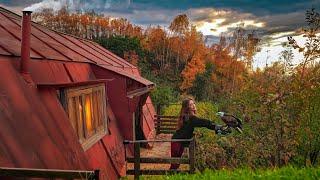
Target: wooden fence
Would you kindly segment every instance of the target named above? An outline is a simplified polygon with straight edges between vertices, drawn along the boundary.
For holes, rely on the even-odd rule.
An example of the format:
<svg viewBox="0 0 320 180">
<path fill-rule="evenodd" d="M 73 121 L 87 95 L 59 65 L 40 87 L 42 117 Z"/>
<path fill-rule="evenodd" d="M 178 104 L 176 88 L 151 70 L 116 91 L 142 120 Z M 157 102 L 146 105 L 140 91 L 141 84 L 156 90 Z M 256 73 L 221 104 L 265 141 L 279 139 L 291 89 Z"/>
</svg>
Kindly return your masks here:
<svg viewBox="0 0 320 180">
<path fill-rule="evenodd" d="M 141 140 L 133 141 L 125 140 L 124 143 L 125 145 L 129 144 L 133 144 L 134 146 L 134 157 L 125 157 L 127 162 L 130 163 L 134 163 L 134 169 L 131 169 L 127 170 L 127 174 L 130 175 L 134 175 L 134 179 L 139 179 L 140 174 L 141 175 L 160 175 L 172 173 L 183 172 L 190 173 L 194 173 L 195 169 L 195 141 L 192 137 L 192 139 L 182 139 L 160 140 Z M 149 143 L 149 142 L 153 143 L 168 142 L 189 142 L 189 151 L 188 158 L 168 157 L 141 157 L 140 152 L 140 144 L 143 143 Z M 183 164 L 189 164 L 189 170 L 157 170 L 153 169 L 141 170 L 141 163 L 165 164 L 170 164 L 174 163 Z"/>
<path fill-rule="evenodd" d="M 78 179 L 95 180 L 99 180 L 99 170 L 90 171 L 72 170 L 68 170 L 48 169 L 40 169 L 20 168 L 16 168 L 0 167 L 0 180 L 2 176 L 3 177 L 13 177 L 18 178 L 16 177 L 25 178 L 47 178 L 51 179 L 55 178 L 70 179 Z"/>
<path fill-rule="evenodd" d="M 173 134 L 176 130 L 177 125 L 179 116 L 171 116 L 155 115 L 154 118 L 155 127 L 156 131 L 156 134 Z"/>
</svg>

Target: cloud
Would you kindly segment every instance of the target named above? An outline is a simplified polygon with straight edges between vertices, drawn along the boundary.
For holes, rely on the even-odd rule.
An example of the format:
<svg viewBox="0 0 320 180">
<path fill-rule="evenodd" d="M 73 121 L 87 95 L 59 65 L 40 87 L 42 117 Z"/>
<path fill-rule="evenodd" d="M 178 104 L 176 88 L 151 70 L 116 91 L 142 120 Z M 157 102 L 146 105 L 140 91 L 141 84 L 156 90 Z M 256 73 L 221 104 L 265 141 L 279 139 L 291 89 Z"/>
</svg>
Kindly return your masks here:
<svg viewBox="0 0 320 180">
<path fill-rule="evenodd" d="M 281 52 L 286 49 L 282 46 L 282 43 L 287 42 L 289 42 L 288 41 L 286 37 L 288 35 L 293 35 L 291 34 L 295 32 L 289 32 L 287 33 L 280 33 L 276 35 L 272 35 L 273 39 L 267 44 L 262 45 L 261 49 L 263 49 L 261 51 L 257 53 L 254 57 L 254 68 L 261 67 L 259 68 L 264 67 L 268 65 L 270 65 L 274 62 L 280 60 Z M 298 50 L 296 49 L 292 49 L 294 55 L 293 60 L 293 64 L 297 64 L 301 62 L 302 62 L 303 58 L 304 58 L 302 53 L 298 52 Z M 297 35 L 292 38 L 296 39 L 299 44 L 303 44 L 306 42 L 302 35 Z"/>
<path fill-rule="evenodd" d="M 24 10 L 31 11 L 35 12 L 40 11 L 43 9 L 47 9 L 51 8 L 55 11 L 58 11 L 59 10 L 67 4 L 66 0 L 54 1 L 56 0 L 43 0 L 42 2 L 36 3 L 29 6 L 24 9 Z"/>
<path fill-rule="evenodd" d="M 203 8 L 197 9 L 188 9 L 187 13 L 192 21 L 204 35 L 213 35 L 218 36 L 222 33 L 227 33 L 238 27 L 242 27 L 248 29 L 257 29 L 265 27 L 265 23 L 252 14 L 248 13 L 244 13 L 228 9 Z"/>
<path fill-rule="evenodd" d="M 293 13 L 274 15 L 270 15 L 259 18 L 260 21 L 262 21 L 266 22 L 266 27 L 267 27 L 266 31 L 270 34 L 271 33 L 277 33 L 282 32 L 293 31 L 297 30 L 303 26 L 305 25 L 305 12 L 293 12 Z"/>
<path fill-rule="evenodd" d="M 123 12 L 125 11 L 119 12 L 115 11 L 105 12 L 104 14 L 108 16 L 115 17 L 122 17 L 127 19 L 131 22 L 145 27 L 151 25 L 158 25 L 168 27 L 173 18 L 179 14 L 180 14 L 180 11 L 164 10 L 131 10 L 133 11 L 129 11 Z"/>
<path fill-rule="evenodd" d="M 289 0 L 250 1 L 242 2 L 241 3 L 237 0 L 230 0 L 226 1 L 218 0 L 207 0 L 199 1 L 185 0 L 183 4 L 179 1 L 166 0 L 158 1 L 136 0 L 41 0 L 1 0 L 6 6 L 19 6 L 25 4 L 36 3 L 31 6 L 34 9 L 40 9 L 46 7 L 53 7 L 57 9 L 66 4 L 70 10 L 92 10 L 114 17 L 123 17 L 134 23 L 145 27 L 149 25 L 155 25 L 168 26 L 175 16 L 179 14 L 186 13 L 194 25 L 196 25 L 204 34 L 218 36 L 222 33 L 226 33 L 230 32 L 240 25 L 249 30 L 254 30 L 262 36 L 266 36 L 283 32 L 297 31 L 304 23 L 304 16 L 305 10 L 315 4 L 317 0 L 296 0 L 293 2 Z"/>
<path fill-rule="evenodd" d="M 2 4 L 8 7 L 25 7 L 31 5 L 35 3 L 41 2 L 43 0 L 0 0 L 0 4 Z"/>
<path fill-rule="evenodd" d="M 68 7 L 69 10 L 74 11 L 82 10 L 83 11 L 89 11 L 93 10 L 97 12 L 114 11 L 127 11 L 131 3 L 131 0 L 11 0 L 13 1 L 7 0 L 0 0 L 3 5 L 10 7 L 14 6 L 17 7 L 27 7 L 28 10 L 36 11 L 40 11 L 41 9 L 48 8 L 53 8 L 54 10 L 58 10 L 65 6 Z"/>
</svg>

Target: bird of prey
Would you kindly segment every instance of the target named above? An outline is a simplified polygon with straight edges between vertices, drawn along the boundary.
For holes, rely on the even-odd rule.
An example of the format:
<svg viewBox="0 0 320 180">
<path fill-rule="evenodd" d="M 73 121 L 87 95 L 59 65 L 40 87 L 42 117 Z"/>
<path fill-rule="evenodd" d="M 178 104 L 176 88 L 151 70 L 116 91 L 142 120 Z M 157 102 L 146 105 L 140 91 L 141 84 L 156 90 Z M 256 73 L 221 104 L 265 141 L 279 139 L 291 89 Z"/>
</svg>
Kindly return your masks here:
<svg viewBox="0 0 320 180">
<path fill-rule="evenodd" d="M 220 116 L 221 120 L 229 127 L 236 129 L 239 133 L 242 133 L 242 120 L 232 115 L 228 114 L 227 114 L 224 112 L 217 112 L 216 115 Z"/>
</svg>

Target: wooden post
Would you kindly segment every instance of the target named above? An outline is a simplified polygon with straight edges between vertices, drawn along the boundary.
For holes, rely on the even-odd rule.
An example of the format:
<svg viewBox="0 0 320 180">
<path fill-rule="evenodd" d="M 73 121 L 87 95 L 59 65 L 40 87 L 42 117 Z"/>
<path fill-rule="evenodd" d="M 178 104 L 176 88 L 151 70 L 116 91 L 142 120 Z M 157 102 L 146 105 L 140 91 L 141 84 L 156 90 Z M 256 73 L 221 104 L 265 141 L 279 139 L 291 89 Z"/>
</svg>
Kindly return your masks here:
<svg viewBox="0 0 320 180">
<path fill-rule="evenodd" d="M 157 113 L 156 111 L 157 115 L 161 115 L 161 104 L 158 104 L 157 107 Z"/>
<path fill-rule="evenodd" d="M 157 122 L 156 131 L 156 135 L 160 134 L 161 123 L 160 122 L 160 117 L 159 116 L 161 115 L 157 115 L 156 124 Z"/>
<path fill-rule="evenodd" d="M 160 126 L 161 128 L 160 121 L 160 117 L 159 117 L 161 114 L 161 104 L 158 104 L 157 107 L 156 112 L 157 110 L 156 114 L 157 112 L 157 122 L 156 131 L 156 135 L 160 134 Z"/>
<path fill-rule="evenodd" d="M 134 111 L 132 114 L 132 122 L 133 132 L 133 136 L 132 140 L 135 141 L 136 139 L 136 124 L 135 120 L 136 122 L 135 113 Z"/>
<path fill-rule="evenodd" d="M 190 165 L 189 167 L 190 173 L 194 173 L 195 171 L 195 139 L 193 138 L 189 145 L 189 155 Z"/>
<path fill-rule="evenodd" d="M 140 144 L 141 143 L 138 142 L 134 143 L 134 179 L 137 180 L 139 179 L 140 171 Z"/>
<path fill-rule="evenodd" d="M 94 180 L 99 180 L 99 176 L 100 170 L 94 170 Z"/>
</svg>

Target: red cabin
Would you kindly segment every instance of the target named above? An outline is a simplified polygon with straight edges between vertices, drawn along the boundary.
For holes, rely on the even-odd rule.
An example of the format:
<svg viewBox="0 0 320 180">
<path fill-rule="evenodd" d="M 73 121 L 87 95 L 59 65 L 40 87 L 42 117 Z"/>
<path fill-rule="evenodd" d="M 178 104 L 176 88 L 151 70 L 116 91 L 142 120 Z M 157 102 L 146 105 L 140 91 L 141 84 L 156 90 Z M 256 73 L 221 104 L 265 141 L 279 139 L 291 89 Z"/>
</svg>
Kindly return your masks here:
<svg viewBox="0 0 320 180">
<path fill-rule="evenodd" d="M 148 139 L 154 137 L 154 130 L 153 117 L 155 113 L 149 94 L 154 87 L 153 83 L 141 77 L 137 68 L 94 42 L 51 30 L 30 21 L 31 12 L 24 12 L 23 18 L 5 9 L 0 7 L 0 125 L 0 167 L 55 169 L 75 169 L 79 170 L 100 169 L 100 179 L 117 179 L 125 174 L 125 152 L 123 140 Z"/>
</svg>

